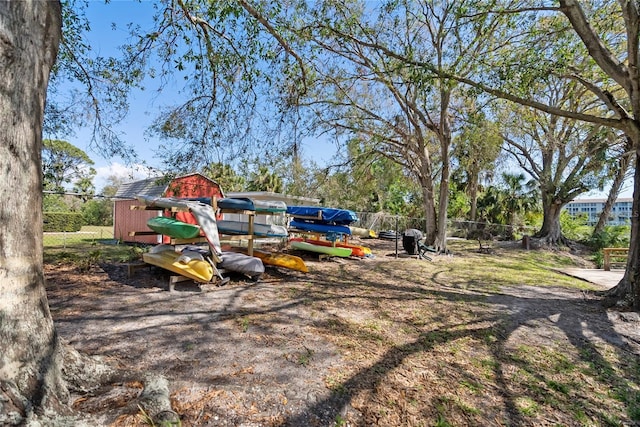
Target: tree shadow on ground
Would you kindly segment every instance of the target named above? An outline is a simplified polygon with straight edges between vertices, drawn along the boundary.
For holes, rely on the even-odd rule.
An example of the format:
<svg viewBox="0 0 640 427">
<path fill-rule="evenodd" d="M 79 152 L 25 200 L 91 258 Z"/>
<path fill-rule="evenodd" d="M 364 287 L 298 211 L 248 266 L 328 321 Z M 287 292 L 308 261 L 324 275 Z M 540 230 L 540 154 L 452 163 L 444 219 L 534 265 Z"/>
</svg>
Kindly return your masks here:
<svg viewBox="0 0 640 427">
<path fill-rule="evenodd" d="M 603 353 L 602 343 L 610 344 L 620 359 L 640 356 L 638 336 L 622 336 L 614 327 L 606 311 L 597 299 L 585 299 L 583 292 L 541 287 L 503 288 L 504 292 L 487 292 L 480 288 L 469 290 L 448 289 L 435 271 L 430 279 L 407 282 L 405 277 L 390 278 L 389 283 L 381 284 L 354 279 L 342 284 L 351 287 L 370 288 L 376 295 L 376 290 L 393 291 L 397 300 L 409 300 L 427 295 L 432 301 L 444 300 L 488 306 L 491 314 L 471 322 L 425 331 L 411 342 L 389 348 L 372 364 L 360 370 L 340 384 L 339 391 L 326 400 L 315 404 L 318 409 L 339 405 L 335 415 L 339 418 L 345 414 L 349 401 L 364 391 L 374 392 L 386 378 L 387 373 L 399 367 L 415 354 L 433 351 L 435 347 L 464 338 L 472 338 L 482 341 L 489 334 L 499 338 L 493 346 L 494 372 L 503 406 L 502 422 L 508 425 L 534 425 L 538 421 L 525 412 L 517 400 L 527 392 L 515 389 L 505 372 L 505 367 L 515 365 L 533 377 L 542 391 L 533 395 L 538 404 L 545 404 L 544 388 L 560 390 L 560 395 L 567 394 L 561 404 L 577 413 L 567 415 L 569 421 L 578 422 L 583 417 L 605 424 L 618 422 L 610 414 L 610 409 L 596 396 L 569 396 L 570 391 L 550 377 L 536 371 L 536 366 L 525 358 L 519 358 L 511 342 L 514 334 L 545 333 L 546 328 L 553 327 L 563 333 L 557 337 L 542 337 L 552 341 L 564 338 L 579 355 L 579 359 L 591 368 L 590 375 L 614 388 L 630 419 L 637 422 L 640 417 L 640 406 L 638 402 L 638 388 L 639 364 L 615 368 Z M 326 288 L 326 283 L 344 282 L 346 275 L 339 270 L 334 278 L 325 276 L 313 283 L 314 287 Z M 331 321 L 317 326 L 332 331 L 342 328 L 348 330 L 350 326 L 343 321 L 334 317 Z M 287 419 L 286 425 L 301 425 L 305 424 L 304 413 Z M 544 341 L 533 337 L 528 341 L 525 336 L 521 343 L 530 343 L 532 348 Z M 348 293 L 341 298 L 347 300 L 352 296 Z M 368 418 L 363 425 L 377 420 Z M 330 298 L 327 292 L 320 298 Z M 316 408 L 312 407 L 308 411 L 315 412 Z M 439 284 L 435 288 L 428 283 Z"/>
<path fill-rule="evenodd" d="M 353 336 L 364 342 L 381 343 L 379 352 L 367 349 L 372 356 L 356 370 L 332 383 L 330 393 L 314 392 L 312 400 L 296 396 L 303 406 L 287 413 L 275 424 L 295 426 L 309 425 L 312 419 L 325 426 L 352 417 L 355 425 L 385 424 L 373 411 L 359 406 L 353 411 L 354 399 L 362 395 L 373 395 L 389 380 L 389 374 L 411 363 L 416 356 L 439 358 L 440 347 L 465 340 L 490 344 L 487 364 L 492 372 L 500 402 L 483 413 L 459 415 L 469 423 L 498 421 L 510 425 L 533 425 L 540 420 L 523 410 L 520 400 L 525 395 L 540 405 L 549 404 L 544 395 L 553 396 L 561 412 L 571 410 L 560 422 L 577 423 L 578 406 L 583 406 L 586 419 L 609 422 L 608 410 L 596 396 L 577 396 L 546 372 L 539 372 L 527 352 L 536 352 L 547 343 L 570 346 L 566 351 L 588 366 L 587 376 L 615 387 L 619 402 L 626 408 L 627 419 L 638 420 L 637 385 L 640 370 L 637 364 L 613 366 L 603 344 L 609 344 L 620 360 L 640 355 L 637 335 L 620 332 L 596 299 L 585 299 L 582 292 L 556 288 L 487 286 L 475 283 L 451 288 L 443 277 L 447 267 L 429 265 L 429 274 L 411 274 L 411 269 L 336 262 L 309 274 L 284 274 L 272 269 L 263 282 L 238 284 L 202 294 L 183 292 L 171 293 L 151 288 L 137 288 L 127 285 L 106 287 L 95 284 L 95 298 L 58 298 L 53 311 L 74 310 L 56 321 L 74 341 L 70 325 L 82 324 L 85 329 L 76 340 L 89 353 L 106 354 L 124 364 L 133 364 L 142 357 L 131 350 L 144 342 L 154 354 L 156 367 L 183 381 L 201 382 L 209 387 L 229 387 L 234 390 L 264 387 L 269 381 L 281 384 L 283 390 L 294 385 L 295 376 L 325 376 L 336 359 L 330 346 L 314 337 L 317 331 L 325 337 Z M 400 343 L 390 342 L 384 331 L 364 327 L 370 319 L 357 319 L 369 312 L 397 328 L 412 331 L 411 338 Z M 447 401 L 433 397 L 429 406 L 417 409 L 422 420 L 434 420 L 447 415 Z M 246 373 L 251 360 L 258 357 L 271 358 L 271 371 Z M 468 384 L 478 380 L 452 357 L 451 366 Z M 519 386 L 513 384 L 513 368 L 532 379 Z M 197 366 L 211 359 L 219 365 L 202 372 Z M 403 307 L 417 302 L 416 313 L 403 311 Z M 419 388 L 420 376 L 408 379 L 411 386 Z M 520 387 L 528 385 L 540 389 L 532 394 Z M 420 318 L 429 312 L 437 314 L 420 323 Z M 459 313 L 447 313 L 454 306 Z M 238 415 L 237 422 L 247 421 Z"/>
</svg>

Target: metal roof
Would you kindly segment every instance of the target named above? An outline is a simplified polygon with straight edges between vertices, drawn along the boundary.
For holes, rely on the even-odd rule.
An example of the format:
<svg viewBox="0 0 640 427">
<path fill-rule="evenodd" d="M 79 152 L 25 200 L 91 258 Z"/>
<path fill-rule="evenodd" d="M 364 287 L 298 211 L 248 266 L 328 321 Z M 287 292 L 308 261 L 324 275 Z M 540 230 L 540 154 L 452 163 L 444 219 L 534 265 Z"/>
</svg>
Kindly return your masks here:
<svg viewBox="0 0 640 427">
<path fill-rule="evenodd" d="M 179 179 L 194 175 L 198 175 L 211 182 L 219 187 L 218 183 L 199 173 L 190 173 L 184 175 L 172 177 L 166 176 L 155 177 L 123 184 L 118 189 L 114 197 L 122 199 L 135 199 L 139 196 L 160 197 L 164 197 L 165 193 L 172 182 Z M 222 189 L 220 188 L 220 192 L 222 193 Z"/>
<path fill-rule="evenodd" d="M 114 198 L 134 199 L 139 195 L 154 197 L 162 197 L 168 186 L 168 183 L 165 177 L 156 177 L 122 184 L 118 189 Z"/>
</svg>

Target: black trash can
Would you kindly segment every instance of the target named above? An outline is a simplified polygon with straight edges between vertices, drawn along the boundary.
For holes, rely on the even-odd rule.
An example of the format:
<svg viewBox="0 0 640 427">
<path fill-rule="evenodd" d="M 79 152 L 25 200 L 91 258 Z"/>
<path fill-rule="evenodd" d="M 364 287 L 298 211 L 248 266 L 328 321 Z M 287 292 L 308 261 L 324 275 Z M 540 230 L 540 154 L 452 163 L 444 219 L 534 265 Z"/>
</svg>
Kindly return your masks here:
<svg viewBox="0 0 640 427">
<path fill-rule="evenodd" d="M 406 252 L 411 255 L 418 255 L 419 253 L 418 245 L 419 241 L 423 238 L 422 232 L 416 229 L 408 229 L 403 232 L 403 237 L 402 241 L 403 247 Z"/>
</svg>

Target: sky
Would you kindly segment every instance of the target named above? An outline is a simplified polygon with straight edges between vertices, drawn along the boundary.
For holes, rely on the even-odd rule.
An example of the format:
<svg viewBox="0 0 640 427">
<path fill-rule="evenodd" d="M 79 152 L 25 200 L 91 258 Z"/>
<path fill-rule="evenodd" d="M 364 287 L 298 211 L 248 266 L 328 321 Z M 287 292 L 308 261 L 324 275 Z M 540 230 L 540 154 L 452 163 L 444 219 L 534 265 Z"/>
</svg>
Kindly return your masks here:
<svg viewBox="0 0 640 427">
<path fill-rule="evenodd" d="M 92 50 L 104 56 L 117 54 L 117 47 L 125 42 L 127 34 L 125 25 L 129 22 L 136 22 L 145 27 L 151 26 L 153 13 L 151 2 L 116 1 L 106 4 L 102 1 L 90 1 L 88 5 L 87 14 L 91 27 L 91 31 L 88 36 Z M 119 125 L 117 130 L 123 134 L 123 139 L 134 146 L 140 157 L 152 166 L 159 166 L 159 162 L 153 156 L 154 141 L 148 141 L 144 134 L 145 129 L 151 124 L 153 110 L 158 108 L 150 92 L 136 91 L 132 97 L 132 103 L 127 118 Z M 107 178 L 112 175 L 118 176 L 128 180 L 145 179 L 148 175 L 144 169 L 140 169 L 136 165 L 126 166 L 122 159 L 117 158 L 109 159 L 104 158 L 90 148 L 89 144 L 91 137 L 92 129 L 88 128 L 76 129 L 76 134 L 67 138 L 70 143 L 84 150 L 95 163 L 97 173 L 94 184 L 98 193 L 107 182 Z"/>
<path fill-rule="evenodd" d="M 135 22 L 145 29 L 152 28 L 153 2 L 149 1 L 113 0 L 106 5 L 103 1 L 89 0 L 87 14 L 91 27 L 89 38 L 92 49 L 104 56 L 117 55 L 117 47 L 125 43 L 127 35 L 126 25 L 130 22 Z M 163 105 L 163 99 L 167 99 L 166 95 L 159 98 L 154 94 L 155 83 L 151 80 L 144 83 L 148 90 L 136 91 L 132 94 L 129 115 L 118 127 L 118 131 L 123 134 L 123 139 L 134 146 L 140 158 L 153 167 L 159 167 L 161 162 L 154 156 L 154 149 L 160 142 L 145 136 L 145 131 L 150 125 L 157 112 Z M 91 128 L 77 129 L 75 135 L 66 138 L 69 142 L 85 151 L 94 160 L 97 173 L 94 183 L 96 189 L 99 193 L 107 182 L 107 178 L 112 175 L 121 177 L 128 181 L 150 177 L 148 170 L 138 165 L 127 166 L 120 158 L 106 159 L 90 149 Z M 303 141 L 303 153 L 319 164 L 327 164 L 335 152 L 335 147 L 327 141 L 316 140 L 312 141 Z M 606 197 L 606 193 L 593 191 L 580 196 L 581 199 Z M 632 197 L 631 185 L 627 182 L 620 197 Z"/>
<path fill-rule="evenodd" d="M 126 25 L 131 22 L 135 22 L 144 30 L 152 28 L 154 10 L 152 1 L 113 0 L 106 5 L 104 1 L 90 0 L 88 4 L 87 15 L 92 29 L 88 36 L 92 50 L 103 56 L 118 55 L 117 47 L 125 43 L 128 35 Z M 172 98 L 171 94 L 164 94 L 159 98 L 154 91 L 159 84 L 150 79 L 144 82 L 146 91 L 133 91 L 128 117 L 116 127 L 125 141 L 134 146 L 139 156 L 149 166 L 160 167 L 162 161 L 154 156 L 154 150 L 161 141 L 145 136 L 145 130 L 149 127 L 160 108 L 164 106 L 163 100 Z M 85 151 L 94 162 L 97 175 L 93 182 L 98 194 L 107 183 L 107 178 L 112 175 L 122 177 L 127 181 L 149 178 L 149 171 L 140 165 L 126 166 L 124 161 L 118 158 L 106 159 L 102 157 L 90 147 L 92 128 L 76 129 L 76 133 L 64 139 Z M 331 143 L 322 140 L 302 141 L 303 148 L 302 152 L 319 164 L 326 164 L 335 153 L 335 148 Z"/>
</svg>

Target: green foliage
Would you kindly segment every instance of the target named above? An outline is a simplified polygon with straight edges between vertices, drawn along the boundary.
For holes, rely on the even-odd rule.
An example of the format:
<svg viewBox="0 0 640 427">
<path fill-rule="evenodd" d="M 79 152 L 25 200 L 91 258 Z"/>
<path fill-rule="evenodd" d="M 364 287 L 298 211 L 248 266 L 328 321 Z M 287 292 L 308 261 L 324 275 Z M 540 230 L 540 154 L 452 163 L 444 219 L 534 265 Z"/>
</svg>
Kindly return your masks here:
<svg viewBox="0 0 640 427">
<path fill-rule="evenodd" d="M 65 212 L 45 212 L 43 215 L 43 232 L 79 232 L 83 224 L 83 217 L 81 213 Z"/>
<path fill-rule="evenodd" d="M 525 182 L 525 176 L 521 174 L 512 175 L 504 172 L 501 186 L 490 186 L 482 193 L 478 199 L 478 217 L 485 221 L 493 223 L 515 226 L 524 225 L 524 221 L 522 218 L 539 210 L 537 202 L 537 193 L 533 187 L 531 182 Z"/>
<path fill-rule="evenodd" d="M 267 166 L 261 165 L 256 172 L 252 173 L 251 177 L 247 185 L 247 191 L 263 191 L 279 193 L 283 191 L 284 187 L 282 178 L 276 173 L 271 171 Z"/>
<path fill-rule="evenodd" d="M 452 188 L 451 191 L 448 207 L 448 214 L 447 214 L 449 218 L 465 218 L 468 213 L 470 209 L 470 200 L 468 195 L 463 191 Z"/>
<path fill-rule="evenodd" d="M 83 218 L 84 225 L 106 226 L 113 225 L 113 202 L 107 199 L 98 200 L 94 199 L 88 201 L 82 205 L 81 211 Z"/>
<path fill-rule="evenodd" d="M 86 256 L 80 257 L 76 263 L 76 268 L 81 272 L 86 272 L 90 271 L 93 267 L 98 265 L 103 260 L 103 256 L 102 252 L 98 249 L 90 251 Z"/>
<path fill-rule="evenodd" d="M 245 190 L 246 182 L 244 176 L 238 174 L 230 165 L 218 162 L 216 163 L 212 163 L 206 166 L 202 169 L 202 173 L 220 185 L 224 192 L 239 192 Z"/>
<path fill-rule="evenodd" d="M 592 227 L 587 225 L 588 217 L 586 214 L 581 214 L 577 216 L 573 216 L 564 210 L 560 214 L 560 225 L 564 236 L 571 240 L 578 241 L 586 241 L 592 232 Z"/>
<path fill-rule="evenodd" d="M 85 152 L 66 141 L 43 139 L 42 159 L 43 177 L 44 188 L 48 190 L 59 191 L 64 191 L 65 184 L 74 184 L 74 190 L 87 194 L 92 194 L 94 190 L 92 180 L 96 173 L 95 169 L 91 167 L 94 163 Z"/>
<path fill-rule="evenodd" d="M 503 142 L 498 125 L 487 120 L 484 112 L 477 110 L 477 106 L 470 100 L 466 100 L 472 104 L 466 107 L 470 110 L 467 114 L 466 121 L 460 133 L 454 140 L 455 144 L 452 155 L 457 159 L 457 167 L 452 174 L 451 181 L 456 187 L 463 188 L 470 197 L 478 192 L 481 175 L 489 175 L 493 173 Z M 461 206 L 449 212 L 458 218 L 462 218 L 469 210 L 462 212 Z M 454 192 L 451 197 L 457 197 Z M 453 199 L 450 203 L 456 203 Z M 457 204 L 463 200 L 459 199 Z"/>
<path fill-rule="evenodd" d="M 71 209 L 64 199 L 63 195 L 55 194 L 43 194 L 43 212 L 70 212 Z"/>
<path fill-rule="evenodd" d="M 595 250 L 600 250 L 606 247 L 629 247 L 630 226 L 606 226 L 602 232 L 590 237 L 588 241 L 589 245 Z"/>
</svg>

